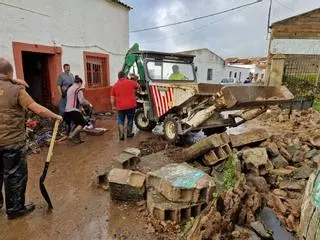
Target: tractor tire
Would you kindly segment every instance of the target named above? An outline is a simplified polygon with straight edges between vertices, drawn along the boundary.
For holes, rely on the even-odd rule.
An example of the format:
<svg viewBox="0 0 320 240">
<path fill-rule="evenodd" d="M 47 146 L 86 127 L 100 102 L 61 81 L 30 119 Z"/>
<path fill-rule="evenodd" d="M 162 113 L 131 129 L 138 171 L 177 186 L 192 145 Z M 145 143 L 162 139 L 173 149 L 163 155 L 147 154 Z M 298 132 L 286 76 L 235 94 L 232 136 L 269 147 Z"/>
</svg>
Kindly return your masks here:
<svg viewBox="0 0 320 240">
<path fill-rule="evenodd" d="M 219 128 L 215 128 L 203 129 L 204 134 L 208 137 L 214 134 L 217 134 L 225 132 L 227 129 L 226 127 L 217 127 Z"/>
<path fill-rule="evenodd" d="M 165 138 L 170 142 L 173 143 L 177 143 L 179 139 L 178 130 L 178 126 L 177 122 L 174 118 L 170 117 L 167 117 L 164 122 L 163 125 L 163 129 Z"/>
<path fill-rule="evenodd" d="M 134 118 L 135 126 L 136 124 L 137 128 L 143 131 L 146 131 L 151 132 L 156 125 L 156 122 L 150 120 L 145 116 L 143 108 L 140 108 L 136 110 Z"/>
</svg>

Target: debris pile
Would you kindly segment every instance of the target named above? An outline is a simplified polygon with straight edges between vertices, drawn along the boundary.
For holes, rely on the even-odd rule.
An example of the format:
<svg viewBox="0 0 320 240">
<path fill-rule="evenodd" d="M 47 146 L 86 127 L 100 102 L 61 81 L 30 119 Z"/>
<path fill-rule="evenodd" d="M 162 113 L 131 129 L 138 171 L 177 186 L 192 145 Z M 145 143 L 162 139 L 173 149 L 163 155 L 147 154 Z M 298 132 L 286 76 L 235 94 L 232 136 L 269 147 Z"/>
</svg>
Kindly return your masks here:
<svg viewBox="0 0 320 240">
<path fill-rule="evenodd" d="M 273 135 L 263 129 L 254 129 L 248 132 L 235 135 L 225 133 L 212 135 L 188 147 L 176 151 L 168 144 L 160 144 L 159 149 L 137 152 L 126 153 L 128 164 L 121 163 L 123 168 L 133 168 L 140 171 L 139 165 L 154 158 L 159 162 L 156 169 L 150 169 L 146 173 L 145 189 L 146 208 L 149 212 L 148 219 L 151 224 L 148 231 L 162 232 L 169 231 L 176 233 L 183 239 L 197 240 L 210 238 L 221 239 L 270 239 L 279 235 L 281 239 L 293 239 L 299 228 L 303 195 L 309 177 L 320 164 L 320 136 L 314 127 L 320 122 L 320 115 L 309 110 L 300 113 L 292 112 L 292 117 L 285 123 L 289 125 L 290 131 L 279 129 L 279 134 Z M 169 159 L 175 159 L 181 164 L 160 164 L 164 156 L 163 152 L 173 153 L 178 156 Z M 273 216 L 277 231 L 273 229 L 267 220 L 262 220 L 264 215 Z M 275 121 L 269 115 L 265 122 L 279 122 L 279 112 Z M 146 149 L 150 149 L 147 142 L 145 142 Z M 177 224 L 187 224 L 180 228 Z M 186 163 L 180 163 L 181 158 Z M 285 113 L 281 110 L 280 115 Z"/>
</svg>

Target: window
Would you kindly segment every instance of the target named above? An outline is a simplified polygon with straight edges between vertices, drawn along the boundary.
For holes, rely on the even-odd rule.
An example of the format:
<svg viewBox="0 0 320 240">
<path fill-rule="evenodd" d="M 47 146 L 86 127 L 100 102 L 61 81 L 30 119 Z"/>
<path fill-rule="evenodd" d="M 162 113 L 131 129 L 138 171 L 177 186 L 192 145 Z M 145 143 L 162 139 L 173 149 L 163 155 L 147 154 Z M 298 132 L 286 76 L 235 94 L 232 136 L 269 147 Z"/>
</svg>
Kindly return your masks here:
<svg viewBox="0 0 320 240">
<path fill-rule="evenodd" d="M 239 82 L 241 82 L 241 72 L 239 72 Z"/>
<path fill-rule="evenodd" d="M 194 67 L 190 64 L 182 63 L 171 62 L 153 61 L 148 61 L 147 64 L 147 68 L 148 76 L 153 80 L 169 80 L 167 81 L 176 80 L 183 80 L 194 81 L 195 79 L 193 68 Z"/>
<path fill-rule="evenodd" d="M 230 71 L 229 74 L 229 78 L 233 77 L 232 76 L 232 71 Z"/>
<path fill-rule="evenodd" d="M 208 69 L 207 72 L 207 80 L 212 80 L 212 73 L 213 73 L 212 69 Z"/>
<path fill-rule="evenodd" d="M 237 72 L 234 73 L 234 78 L 237 78 Z"/>
<path fill-rule="evenodd" d="M 85 52 L 84 55 L 85 66 L 85 70 L 86 84 L 88 88 L 98 88 L 105 87 L 108 85 L 109 81 L 109 68 L 108 55 L 104 54 L 97 53 L 93 53 Z"/>
</svg>

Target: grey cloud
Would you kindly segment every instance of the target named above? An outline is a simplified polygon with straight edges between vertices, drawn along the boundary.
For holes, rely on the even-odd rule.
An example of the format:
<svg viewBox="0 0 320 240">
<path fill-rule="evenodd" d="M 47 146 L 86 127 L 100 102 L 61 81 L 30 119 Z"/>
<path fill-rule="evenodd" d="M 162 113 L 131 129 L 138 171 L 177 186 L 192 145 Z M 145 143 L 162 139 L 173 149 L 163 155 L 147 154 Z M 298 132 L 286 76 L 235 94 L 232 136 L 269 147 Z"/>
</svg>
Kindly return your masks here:
<svg viewBox="0 0 320 240">
<path fill-rule="evenodd" d="M 152 31 L 130 34 L 130 43 L 138 42 L 143 49 L 172 52 L 206 47 L 223 57 L 237 56 L 242 57 L 265 56 L 267 52 L 268 41 L 266 40 L 267 26 L 267 16 L 269 1 L 265 0 L 263 2 L 237 11 L 209 18 L 194 22 Z M 135 8 L 130 12 L 130 30 L 179 21 L 216 12 L 251 2 L 250 0 L 187 0 L 129 0 L 124 1 Z M 274 0 L 272 16 L 271 17 L 272 22 L 276 21 L 317 8 L 320 5 L 319 0 Z"/>
</svg>

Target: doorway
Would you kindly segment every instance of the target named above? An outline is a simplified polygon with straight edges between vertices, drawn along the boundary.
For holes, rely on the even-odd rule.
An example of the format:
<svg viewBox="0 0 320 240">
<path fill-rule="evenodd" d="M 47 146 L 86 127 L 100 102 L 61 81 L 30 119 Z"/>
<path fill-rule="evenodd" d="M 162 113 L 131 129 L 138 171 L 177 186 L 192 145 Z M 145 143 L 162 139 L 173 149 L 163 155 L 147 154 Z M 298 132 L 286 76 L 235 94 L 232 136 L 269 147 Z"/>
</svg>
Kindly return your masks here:
<svg viewBox="0 0 320 240">
<path fill-rule="evenodd" d="M 40 104 L 48 107 L 50 105 L 51 93 L 50 85 L 49 72 L 48 60 L 50 56 L 49 54 L 36 53 L 30 52 L 22 52 L 22 60 L 24 76 L 24 79 L 30 87 L 26 90 L 30 95 L 36 102 Z"/>
</svg>

